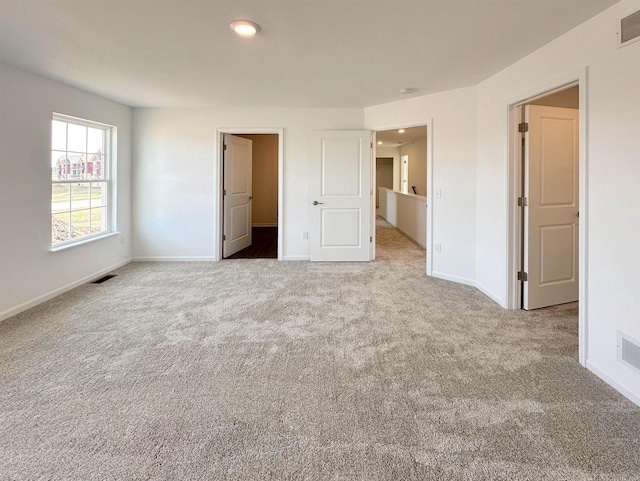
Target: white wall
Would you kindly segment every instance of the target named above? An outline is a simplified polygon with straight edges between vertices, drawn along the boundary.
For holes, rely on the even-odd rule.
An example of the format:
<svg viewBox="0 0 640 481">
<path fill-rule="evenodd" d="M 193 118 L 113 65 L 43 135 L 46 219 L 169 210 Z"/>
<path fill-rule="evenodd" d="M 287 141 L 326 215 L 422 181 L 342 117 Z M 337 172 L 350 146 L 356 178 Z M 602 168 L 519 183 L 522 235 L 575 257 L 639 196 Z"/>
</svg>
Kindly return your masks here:
<svg viewBox="0 0 640 481">
<path fill-rule="evenodd" d="M 433 189 L 442 191 L 442 198 L 433 201 L 433 242 L 442 244 L 442 252 L 433 254 L 433 275 L 470 284 L 475 284 L 476 166 L 476 87 L 466 88 L 365 108 L 365 126 L 376 131 L 391 125 L 411 125 L 417 121 L 423 124 L 425 119 L 433 118 Z"/>
<path fill-rule="evenodd" d="M 301 231 L 310 231 L 310 169 L 311 135 L 314 130 L 363 129 L 362 109 L 230 109 L 226 111 L 209 109 L 135 109 L 134 114 L 134 155 L 136 159 L 134 167 L 134 257 L 139 258 L 174 258 L 209 259 L 214 256 L 214 223 L 219 222 L 214 211 L 214 199 L 218 192 L 214 182 L 214 162 L 216 155 L 216 128 L 284 128 L 284 227 L 283 258 L 288 259 L 309 258 L 309 241 L 301 238 Z"/>
<path fill-rule="evenodd" d="M 395 227 L 422 247 L 426 249 L 426 220 L 425 211 L 426 197 L 412 194 L 406 194 L 382 187 L 377 190 L 379 190 L 380 206 L 379 213 L 390 224 Z"/>
<path fill-rule="evenodd" d="M 621 2 L 477 86 L 477 107 L 478 117 L 477 178 L 478 182 L 476 271 L 478 283 L 495 294 L 502 304 L 506 306 L 506 210 L 505 177 L 507 162 L 507 104 L 588 67 L 588 287 L 588 362 L 590 367 L 640 400 L 640 375 L 616 361 L 616 333 L 618 328 L 640 339 L 640 298 L 637 294 L 637 274 L 640 270 L 638 243 L 640 236 L 640 216 L 636 213 L 640 201 L 640 118 L 637 113 L 640 103 L 640 41 L 618 50 L 615 44 L 618 19 L 640 8 L 640 0 L 627 0 Z"/>
<path fill-rule="evenodd" d="M 4 64 L 0 65 L 0 319 L 6 318 L 76 282 L 127 261 L 131 256 L 130 180 L 131 164 L 131 109 L 115 102 L 15 68 Z M 121 236 L 110 237 L 54 253 L 50 253 L 51 237 L 51 153 L 51 121 L 53 112 L 64 114 L 117 126 L 117 180 L 118 226 L 126 242 L 121 245 Z"/>
</svg>

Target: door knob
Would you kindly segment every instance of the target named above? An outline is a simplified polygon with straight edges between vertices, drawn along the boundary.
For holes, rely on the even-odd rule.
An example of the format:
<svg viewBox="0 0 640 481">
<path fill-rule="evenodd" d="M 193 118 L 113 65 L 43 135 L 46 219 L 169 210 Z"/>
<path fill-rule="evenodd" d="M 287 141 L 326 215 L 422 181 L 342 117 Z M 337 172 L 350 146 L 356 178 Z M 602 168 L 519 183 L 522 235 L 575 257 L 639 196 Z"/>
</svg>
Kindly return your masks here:
<svg viewBox="0 0 640 481">
<path fill-rule="evenodd" d="M 324 203 L 319 202 L 314 200 L 313 203 L 313 205 L 317 205 L 322 204 Z"/>
<path fill-rule="evenodd" d="M 249 200 L 252 200 L 253 198 L 253 196 L 251 196 L 250 195 Z"/>
</svg>

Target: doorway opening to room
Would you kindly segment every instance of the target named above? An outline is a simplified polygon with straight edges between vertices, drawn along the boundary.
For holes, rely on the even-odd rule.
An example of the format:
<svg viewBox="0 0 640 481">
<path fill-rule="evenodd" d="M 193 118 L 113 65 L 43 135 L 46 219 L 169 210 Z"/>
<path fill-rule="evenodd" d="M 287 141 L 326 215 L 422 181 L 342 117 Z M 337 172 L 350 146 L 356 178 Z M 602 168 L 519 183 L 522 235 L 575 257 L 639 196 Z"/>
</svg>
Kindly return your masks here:
<svg viewBox="0 0 640 481">
<path fill-rule="evenodd" d="M 382 260 L 399 259 L 425 259 L 427 242 L 427 174 L 428 130 L 425 125 L 376 131 L 375 182 L 376 215 L 375 230 L 375 257 Z"/>
<path fill-rule="evenodd" d="M 531 310 L 563 305 L 562 312 L 573 312 L 578 319 L 579 355 L 581 364 L 586 362 L 586 315 L 579 307 L 583 302 L 586 261 L 585 194 L 586 149 L 584 123 L 585 116 L 581 80 L 579 79 L 510 105 L 509 111 L 510 123 L 509 204 L 509 259 L 508 284 L 509 308 Z"/>
<path fill-rule="evenodd" d="M 266 258 L 281 259 L 282 255 L 282 133 L 277 129 L 224 129 L 219 132 L 220 149 L 219 164 L 220 214 L 218 251 L 221 259 L 247 259 Z"/>
</svg>

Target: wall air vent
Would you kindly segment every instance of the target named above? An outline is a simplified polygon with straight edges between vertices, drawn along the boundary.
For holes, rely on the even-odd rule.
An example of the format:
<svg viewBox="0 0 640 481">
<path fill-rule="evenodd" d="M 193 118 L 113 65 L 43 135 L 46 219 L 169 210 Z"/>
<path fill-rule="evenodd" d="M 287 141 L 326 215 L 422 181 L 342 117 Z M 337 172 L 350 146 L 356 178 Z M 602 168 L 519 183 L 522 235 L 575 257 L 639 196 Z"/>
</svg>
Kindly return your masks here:
<svg viewBox="0 0 640 481">
<path fill-rule="evenodd" d="M 625 46 L 638 40 L 640 40 L 640 10 L 621 19 L 620 24 L 620 31 L 619 35 L 620 41 L 620 47 Z"/>
<path fill-rule="evenodd" d="M 623 363 L 639 372 L 640 372 L 640 341 L 618 330 L 618 347 L 617 345 L 618 360 Z"/>
<path fill-rule="evenodd" d="M 110 274 L 109 274 L 102 277 L 91 282 L 93 284 L 101 284 L 117 276 L 116 275 Z"/>
</svg>

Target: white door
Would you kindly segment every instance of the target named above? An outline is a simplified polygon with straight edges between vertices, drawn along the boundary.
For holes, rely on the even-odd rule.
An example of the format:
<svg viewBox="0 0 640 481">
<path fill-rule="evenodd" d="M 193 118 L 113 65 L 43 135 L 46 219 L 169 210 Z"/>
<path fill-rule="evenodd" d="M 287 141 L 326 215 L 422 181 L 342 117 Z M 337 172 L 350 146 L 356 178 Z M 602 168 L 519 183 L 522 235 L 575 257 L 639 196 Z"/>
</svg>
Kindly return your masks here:
<svg viewBox="0 0 640 481">
<path fill-rule="evenodd" d="M 224 182 L 223 257 L 228 257 L 252 244 L 252 141 L 225 133 L 224 138 Z"/>
<path fill-rule="evenodd" d="M 312 198 L 311 261 L 369 261 L 371 257 L 371 210 L 373 202 L 371 178 L 372 174 L 372 163 L 371 133 L 367 131 L 326 131 L 314 133 L 312 159 Z"/>
<path fill-rule="evenodd" d="M 525 119 L 529 126 L 525 138 L 525 196 L 528 204 L 525 209 L 524 258 L 524 270 L 527 274 L 527 280 L 524 285 L 523 308 L 534 309 L 578 300 L 578 261 L 579 181 L 578 177 L 579 145 L 578 110 L 543 106 L 525 106 Z"/>
</svg>

